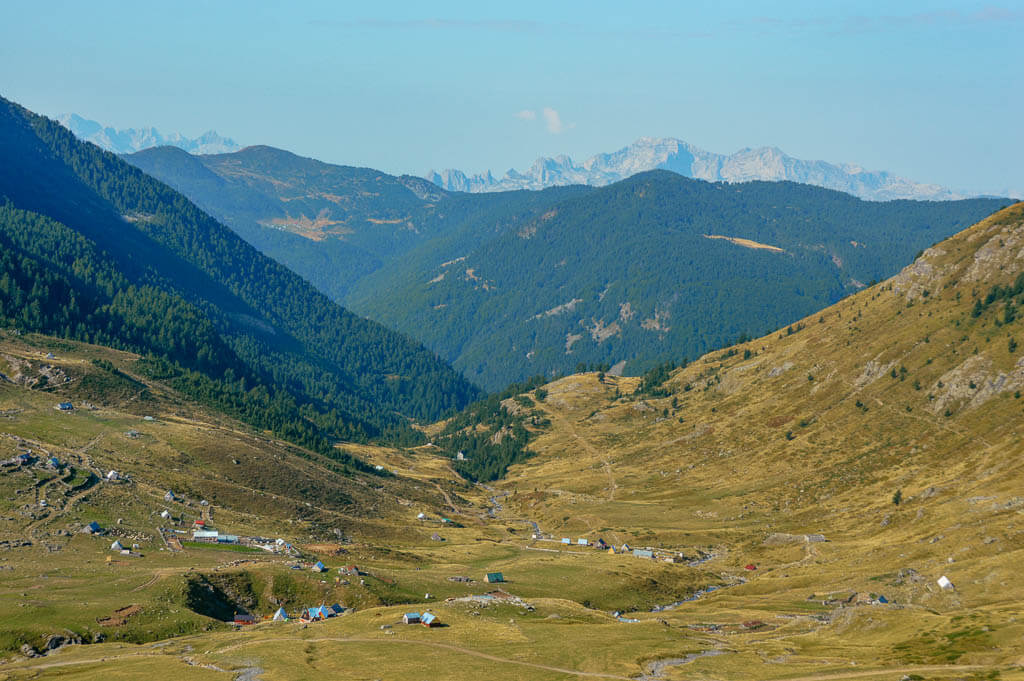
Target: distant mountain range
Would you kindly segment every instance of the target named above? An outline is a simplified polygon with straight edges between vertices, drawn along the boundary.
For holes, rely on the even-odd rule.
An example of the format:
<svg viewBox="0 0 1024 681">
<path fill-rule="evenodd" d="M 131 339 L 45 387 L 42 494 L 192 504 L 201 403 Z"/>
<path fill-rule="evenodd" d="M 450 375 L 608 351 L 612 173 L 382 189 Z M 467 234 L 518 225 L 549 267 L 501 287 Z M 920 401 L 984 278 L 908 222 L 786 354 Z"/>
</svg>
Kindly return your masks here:
<svg viewBox="0 0 1024 681">
<path fill-rule="evenodd" d="M 749 181 L 790 181 L 838 190 L 869 200 L 878 201 L 898 199 L 934 200 L 956 200 L 965 196 L 939 185 L 918 183 L 883 171 L 868 171 L 854 164 L 834 164 L 823 161 L 810 161 L 793 158 L 776 147 L 747 148 L 730 155 L 709 152 L 678 139 L 642 137 L 632 144 L 615 152 L 598 154 L 578 165 L 566 155 L 549 158 L 538 158 L 526 173 L 511 169 L 499 180 L 489 172 L 471 176 L 455 169 L 427 173 L 426 178 L 444 189 L 474 193 L 542 188 L 575 184 L 603 186 L 622 180 L 641 172 L 658 169 L 669 170 L 688 177 L 710 181 L 744 182 Z"/>
<path fill-rule="evenodd" d="M 177 133 L 163 133 L 154 128 L 142 128 L 114 129 L 72 113 L 58 117 L 59 122 L 74 133 L 79 139 L 93 143 L 106 150 L 118 153 L 132 153 L 145 149 L 160 146 L 174 146 L 196 154 L 208 154 L 228 153 L 240 150 L 242 146 L 230 138 L 223 137 L 211 130 L 195 138 L 189 138 Z"/>
</svg>

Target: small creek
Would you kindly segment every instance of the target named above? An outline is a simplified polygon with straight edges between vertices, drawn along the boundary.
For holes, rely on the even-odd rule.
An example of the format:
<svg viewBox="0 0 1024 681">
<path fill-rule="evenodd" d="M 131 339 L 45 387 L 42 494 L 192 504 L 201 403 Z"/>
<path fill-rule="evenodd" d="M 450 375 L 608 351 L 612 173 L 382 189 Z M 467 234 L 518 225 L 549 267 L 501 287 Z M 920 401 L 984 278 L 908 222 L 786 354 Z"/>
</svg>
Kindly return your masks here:
<svg viewBox="0 0 1024 681">
<path fill-rule="evenodd" d="M 688 603 L 696 601 L 714 592 L 746 583 L 746 579 L 740 578 L 735 582 L 721 586 L 715 585 L 710 585 L 699 590 L 684 599 L 663 605 L 656 605 L 646 612 L 657 613 L 672 610 Z M 617 621 L 631 623 L 642 621 L 635 618 L 627 617 L 620 613 L 615 613 Z"/>
<path fill-rule="evenodd" d="M 690 654 L 680 658 L 669 658 L 658 660 L 648 663 L 645 674 L 638 678 L 641 681 L 659 681 L 664 678 L 664 674 L 669 667 L 679 666 L 691 663 L 700 658 L 709 657 L 725 654 L 727 651 L 716 649 L 712 649 L 701 652 Z"/>
</svg>

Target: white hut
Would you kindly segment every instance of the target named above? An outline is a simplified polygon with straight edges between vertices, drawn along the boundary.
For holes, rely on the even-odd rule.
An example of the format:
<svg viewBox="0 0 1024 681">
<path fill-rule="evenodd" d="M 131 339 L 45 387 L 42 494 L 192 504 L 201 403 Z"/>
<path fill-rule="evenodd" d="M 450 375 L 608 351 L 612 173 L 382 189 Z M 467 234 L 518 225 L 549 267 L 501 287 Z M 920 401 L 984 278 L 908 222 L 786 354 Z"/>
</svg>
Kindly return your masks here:
<svg viewBox="0 0 1024 681">
<path fill-rule="evenodd" d="M 113 482 L 114 481 L 119 481 L 120 477 L 119 473 L 115 470 L 110 470 L 106 475 L 106 480 Z"/>
<path fill-rule="evenodd" d="M 123 551 L 124 547 L 119 540 L 116 540 L 111 544 L 110 549 L 113 551 Z"/>
<path fill-rule="evenodd" d="M 171 515 L 168 510 L 164 509 L 160 514 L 161 518 L 166 519 L 170 519 Z"/>
<path fill-rule="evenodd" d="M 944 575 L 937 580 L 938 585 L 945 590 L 952 590 L 954 587 L 953 583 Z"/>
</svg>

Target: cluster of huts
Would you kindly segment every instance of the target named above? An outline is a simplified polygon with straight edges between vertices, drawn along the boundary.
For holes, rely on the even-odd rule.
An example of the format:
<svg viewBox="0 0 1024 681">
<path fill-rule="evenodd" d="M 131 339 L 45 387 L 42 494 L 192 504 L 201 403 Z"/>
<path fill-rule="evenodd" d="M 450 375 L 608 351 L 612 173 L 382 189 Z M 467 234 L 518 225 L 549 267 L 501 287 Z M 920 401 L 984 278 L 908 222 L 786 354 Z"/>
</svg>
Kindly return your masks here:
<svg viewBox="0 0 1024 681">
<path fill-rule="evenodd" d="M 412 612 L 403 614 L 402 622 L 407 625 L 414 624 L 420 624 L 429 628 L 441 625 L 435 614 L 430 612 L 426 612 L 422 614 L 417 612 Z"/>
<path fill-rule="evenodd" d="M 339 616 L 345 612 L 345 608 L 336 602 L 333 606 L 323 604 L 302 609 L 297 618 L 300 622 L 316 622 Z M 232 623 L 241 626 L 256 624 L 260 619 L 253 615 L 246 613 L 235 613 Z M 272 615 L 262 617 L 266 621 L 290 621 L 291 619 L 283 607 L 279 607 Z"/>
<path fill-rule="evenodd" d="M 654 551 L 656 550 L 648 548 L 633 548 L 625 543 L 618 547 L 608 544 L 601 537 L 593 542 L 585 538 L 577 538 L 575 542 L 569 537 L 562 537 L 558 543 L 569 546 L 592 547 L 599 551 L 604 551 L 610 554 L 631 554 L 635 557 L 647 559 L 660 559 L 666 562 L 677 562 L 677 556 Z M 533 539 L 545 539 L 538 533 L 533 533 Z"/>
</svg>

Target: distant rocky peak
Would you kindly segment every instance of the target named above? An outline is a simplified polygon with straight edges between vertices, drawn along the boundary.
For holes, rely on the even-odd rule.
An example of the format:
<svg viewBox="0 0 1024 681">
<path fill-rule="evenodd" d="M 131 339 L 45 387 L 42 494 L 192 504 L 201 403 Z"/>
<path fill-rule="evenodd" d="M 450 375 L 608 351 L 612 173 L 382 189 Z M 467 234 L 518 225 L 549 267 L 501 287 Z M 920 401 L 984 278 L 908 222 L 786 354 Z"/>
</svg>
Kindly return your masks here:
<svg viewBox="0 0 1024 681">
<path fill-rule="evenodd" d="M 133 153 L 145 149 L 160 146 L 174 146 L 195 154 L 209 154 L 230 153 L 243 148 L 238 143 L 211 130 L 195 138 L 189 138 L 177 132 L 162 133 L 153 127 L 118 129 L 104 126 L 96 121 L 72 113 L 59 116 L 57 120 L 72 132 L 81 140 L 91 142 L 106 150 L 121 154 Z"/>
</svg>

